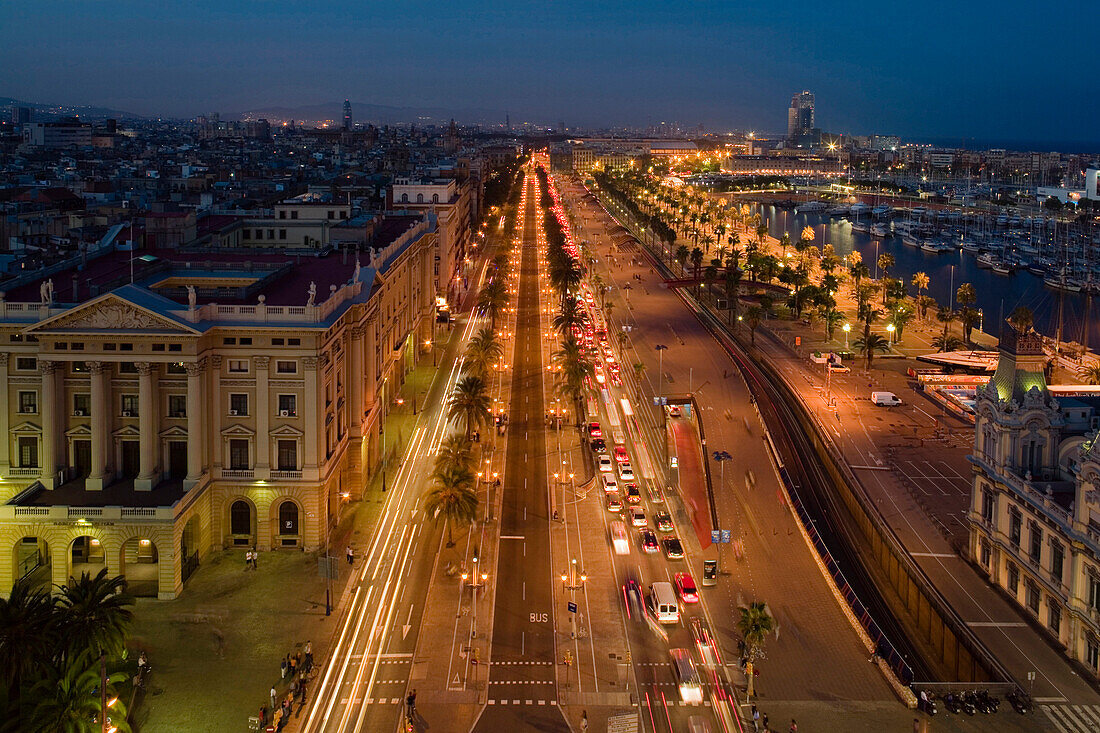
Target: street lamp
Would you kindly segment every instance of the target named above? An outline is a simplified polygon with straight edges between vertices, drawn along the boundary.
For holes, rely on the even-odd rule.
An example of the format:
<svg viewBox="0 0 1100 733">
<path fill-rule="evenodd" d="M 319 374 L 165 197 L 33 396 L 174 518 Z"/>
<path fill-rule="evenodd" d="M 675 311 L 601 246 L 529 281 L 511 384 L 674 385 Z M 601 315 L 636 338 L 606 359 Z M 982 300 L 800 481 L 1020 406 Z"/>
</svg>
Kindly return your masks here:
<svg viewBox="0 0 1100 733">
<path fill-rule="evenodd" d="M 479 573 L 479 554 L 476 547 L 472 559 L 474 572 L 471 574 L 467 572 L 462 573 L 461 577 L 463 581 L 472 591 L 472 625 L 470 639 L 476 638 L 477 632 L 477 590 L 485 585 L 488 577 L 488 573 Z"/>
<path fill-rule="evenodd" d="M 656 344 L 654 347 L 659 356 L 659 379 L 658 396 L 660 396 L 663 390 L 663 351 L 668 349 L 667 345 L 661 344 Z"/>
<path fill-rule="evenodd" d="M 724 468 L 725 462 L 730 460 L 734 457 L 728 451 L 713 451 L 713 459 L 720 464 L 720 473 L 719 490 L 724 486 Z M 719 573 L 724 572 L 723 562 L 722 543 L 718 542 L 719 546 L 718 552 L 719 556 Z M 717 527 L 713 529 L 721 529 Z"/>
<path fill-rule="evenodd" d="M 891 323 L 887 325 L 887 330 L 889 334 L 889 341 L 892 345 L 895 341 L 894 335 L 896 330 L 895 324 Z"/>
<path fill-rule="evenodd" d="M 849 334 L 851 330 L 851 323 L 845 323 L 842 328 L 845 334 L 845 348 L 847 351 L 849 344 Z"/>
<path fill-rule="evenodd" d="M 578 567 L 575 556 L 572 560 L 567 572 L 561 575 L 564 590 L 570 591 L 570 600 L 574 608 L 576 600 L 576 591 L 583 589 L 587 576 Z M 571 638 L 576 638 L 576 629 L 575 614 L 570 612 L 571 630 Z"/>
</svg>

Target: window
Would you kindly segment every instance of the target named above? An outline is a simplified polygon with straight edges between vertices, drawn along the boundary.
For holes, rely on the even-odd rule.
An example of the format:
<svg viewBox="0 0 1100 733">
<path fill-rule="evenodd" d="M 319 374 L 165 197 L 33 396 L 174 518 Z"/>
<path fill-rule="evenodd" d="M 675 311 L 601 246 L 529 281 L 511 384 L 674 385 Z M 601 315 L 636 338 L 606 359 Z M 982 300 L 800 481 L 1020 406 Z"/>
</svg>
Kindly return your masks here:
<svg viewBox="0 0 1100 733">
<path fill-rule="evenodd" d="M 987 539 L 983 537 L 980 541 L 980 562 L 983 568 L 988 570 L 991 557 L 991 550 L 990 545 Z"/>
<path fill-rule="evenodd" d="M 327 214 L 327 218 L 331 220 L 332 219 L 334 219 L 334 211 L 328 209 Z"/>
<path fill-rule="evenodd" d="M 121 362 L 118 367 L 119 374 L 136 374 L 138 370 L 135 363 L 131 362 Z"/>
<path fill-rule="evenodd" d="M 248 395 L 245 393 L 234 393 L 230 395 L 229 415 L 248 416 Z"/>
<path fill-rule="evenodd" d="M 280 374 L 297 374 L 297 362 L 293 361 L 276 361 L 276 371 Z"/>
<path fill-rule="evenodd" d="M 241 337 L 239 340 L 239 345 L 252 345 L 252 337 Z"/>
<path fill-rule="evenodd" d="M 280 210 L 279 213 L 279 219 L 286 219 L 286 211 L 284 210 Z"/>
<path fill-rule="evenodd" d="M 1051 631 L 1057 636 L 1060 632 L 1060 616 L 1061 618 L 1060 606 L 1051 600 L 1048 604 L 1048 625 Z"/>
<path fill-rule="evenodd" d="M 1040 600 L 1040 592 L 1038 586 L 1030 579 L 1025 582 L 1026 596 L 1026 605 L 1036 616 L 1039 612 Z"/>
<path fill-rule="evenodd" d="M 273 229 L 269 229 L 267 235 L 267 239 L 272 240 L 276 239 L 275 238 L 275 230 Z"/>
<path fill-rule="evenodd" d="M 1030 538 L 1029 556 L 1032 562 L 1036 565 L 1040 564 L 1042 539 L 1043 534 L 1041 529 L 1037 523 L 1033 521 L 1029 522 Z"/>
<path fill-rule="evenodd" d="M 287 230 L 285 229 L 280 229 L 279 232 L 279 239 L 282 240 L 286 240 L 287 238 Z"/>
<path fill-rule="evenodd" d="M 273 346 L 280 346 L 284 345 L 284 341 L 286 341 L 282 338 L 272 338 L 271 342 Z"/>
<path fill-rule="evenodd" d="M 174 344 L 168 344 L 168 352 L 182 352 L 182 344 L 176 343 Z"/>
<path fill-rule="evenodd" d="M 1012 594 L 1014 598 L 1017 597 L 1018 593 L 1019 582 L 1020 576 L 1018 567 L 1013 563 L 1009 562 L 1007 565 L 1007 588 Z"/>
<path fill-rule="evenodd" d="M 1041 444 L 1036 440 L 1032 439 L 1027 441 L 1023 444 L 1022 467 L 1025 471 L 1033 471 L 1038 469 L 1041 465 Z"/>
<path fill-rule="evenodd" d="M 1088 604 L 1094 609 L 1100 611 L 1100 578 L 1090 573 L 1088 579 Z"/>
<path fill-rule="evenodd" d="M 994 497 L 988 489 L 983 488 L 982 493 L 982 500 L 981 515 L 986 524 L 993 526 L 994 514 L 995 502 Z"/>
<path fill-rule="evenodd" d="M 1087 637 L 1087 646 L 1086 659 L 1089 667 L 1095 671 L 1100 667 L 1100 642 L 1094 637 Z"/>
<path fill-rule="evenodd" d="M 1063 576 L 1064 554 L 1064 549 L 1061 543 L 1052 540 L 1050 544 L 1051 553 L 1050 554 L 1050 569 L 1052 578 L 1061 583 Z"/>
<path fill-rule="evenodd" d="M 249 370 L 249 364 L 248 360 L 242 360 L 230 359 L 227 363 L 227 368 L 230 373 L 247 373 Z"/>
<path fill-rule="evenodd" d="M 231 505 L 230 516 L 230 533 L 234 535 L 251 535 L 251 508 L 248 503 L 242 500 L 237 500 Z"/>
<path fill-rule="evenodd" d="M 55 342 L 53 346 L 57 350 L 68 350 L 68 342 Z M 14 335 L 12 338 L 15 339 Z"/>
<path fill-rule="evenodd" d="M 223 337 L 223 345 L 236 345 L 236 337 Z"/>
<path fill-rule="evenodd" d="M 122 416 L 127 417 L 136 417 L 138 414 L 138 409 L 139 402 L 138 395 L 128 394 L 123 394 L 121 397 L 121 408 Z"/>
<path fill-rule="evenodd" d="M 186 417 L 186 395 L 168 395 L 168 416 L 171 418 L 181 418 Z"/>
<path fill-rule="evenodd" d="M 103 347 L 105 351 L 117 351 L 117 345 L 113 343 L 104 343 Z"/>
<path fill-rule="evenodd" d="M 278 408 L 280 416 L 287 416 L 292 417 L 296 416 L 296 394 L 278 394 Z"/>
<path fill-rule="evenodd" d="M 243 229 L 242 234 L 242 238 L 246 240 L 250 240 L 252 238 L 251 235 L 251 230 L 246 228 L 247 229 Z"/>
<path fill-rule="evenodd" d="M 38 461 L 38 438 L 30 436 L 19 436 L 18 442 L 20 467 L 27 468 L 36 468 L 39 466 Z"/>
<path fill-rule="evenodd" d="M 120 351 L 133 351 L 134 347 L 132 343 L 122 343 L 118 345 Z"/>
<path fill-rule="evenodd" d="M 152 344 L 152 352 L 165 352 L 165 344 Z"/>
<path fill-rule="evenodd" d="M 1022 517 L 1020 511 L 1014 506 L 1009 509 L 1009 540 L 1012 546 L 1018 550 L 1020 547 L 1022 531 Z"/>
<path fill-rule="evenodd" d="M 247 470 L 250 468 L 249 463 L 249 441 L 246 439 L 231 439 L 229 442 L 229 462 L 231 470 Z"/>
<path fill-rule="evenodd" d="M 15 367 L 17 371 L 33 371 L 37 370 L 37 359 L 33 357 L 16 357 Z"/>
<path fill-rule="evenodd" d="M 22 414 L 33 414 L 37 413 L 37 392 L 33 391 L 19 391 L 19 412 Z"/>
<path fill-rule="evenodd" d="M 278 440 L 277 451 L 277 463 L 279 471 L 297 471 L 297 440 Z"/>
<path fill-rule="evenodd" d="M 186 374 L 186 368 L 183 362 L 173 362 L 166 365 L 166 374 Z"/>
<path fill-rule="evenodd" d="M 292 209 L 290 218 L 293 220 L 297 220 L 299 218 L 298 215 L 298 211 Z"/>
<path fill-rule="evenodd" d="M 73 395 L 73 412 L 74 416 L 88 416 L 90 413 L 90 394 L 86 393 L 77 393 Z"/>
<path fill-rule="evenodd" d="M 279 506 L 279 534 L 284 535 L 298 535 L 298 507 L 294 502 L 286 501 Z"/>
<path fill-rule="evenodd" d="M 287 346 L 299 346 L 301 342 L 300 338 L 287 338 Z"/>
</svg>

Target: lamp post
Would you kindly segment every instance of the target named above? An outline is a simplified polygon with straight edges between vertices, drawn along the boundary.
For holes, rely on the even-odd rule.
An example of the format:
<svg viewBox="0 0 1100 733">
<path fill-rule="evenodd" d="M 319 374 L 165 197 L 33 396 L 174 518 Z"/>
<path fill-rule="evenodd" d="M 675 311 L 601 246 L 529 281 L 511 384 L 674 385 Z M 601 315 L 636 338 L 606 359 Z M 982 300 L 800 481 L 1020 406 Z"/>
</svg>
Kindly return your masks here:
<svg viewBox="0 0 1100 733">
<path fill-rule="evenodd" d="M 845 334 L 845 349 L 847 350 L 849 346 L 849 334 L 851 330 L 851 323 L 845 323 L 842 328 Z"/>
<path fill-rule="evenodd" d="M 889 343 L 892 345 L 895 341 L 895 337 L 896 327 L 894 323 L 887 324 L 887 330 L 889 334 Z"/>
<path fill-rule="evenodd" d="M 658 396 L 662 395 L 663 387 L 663 351 L 668 349 L 667 345 L 661 344 L 657 344 L 653 348 L 658 352 L 659 358 L 659 379 Z"/>
<path fill-rule="evenodd" d="M 576 591 L 583 589 L 587 576 L 578 567 L 575 556 L 572 560 L 567 572 L 561 575 L 564 590 L 570 591 L 570 600 L 575 608 L 576 596 Z M 576 638 L 576 626 L 575 613 L 570 612 L 571 630 L 571 638 Z"/>
<path fill-rule="evenodd" d="M 470 638 L 473 639 L 477 637 L 477 590 L 485 585 L 488 576 L 487 573 L 479 572 L 479 556 L 478 549 L 475 547 L 472 559 L 473 565 L 473 571 L 472 575 L 466 572 L 462 573 L 461 577 L 463 581 L 472 591 L 472 624 Z"/>
<path fill-rule="evenodd" d="M 734 457 L 727 451 L 713 451 L 713 459 L 719 463 L 720 473 L 719 490 L 724 486 L 724 468 L 725 462 L 730 460 Z M 718 542 L 719 546 L 718 552 L 719 556 L 719 572 L 724 574 L 724 554 L 722 551 L 722 543 Z M 714 529 L 721 529 L 717 527 Z"/>
</svg>

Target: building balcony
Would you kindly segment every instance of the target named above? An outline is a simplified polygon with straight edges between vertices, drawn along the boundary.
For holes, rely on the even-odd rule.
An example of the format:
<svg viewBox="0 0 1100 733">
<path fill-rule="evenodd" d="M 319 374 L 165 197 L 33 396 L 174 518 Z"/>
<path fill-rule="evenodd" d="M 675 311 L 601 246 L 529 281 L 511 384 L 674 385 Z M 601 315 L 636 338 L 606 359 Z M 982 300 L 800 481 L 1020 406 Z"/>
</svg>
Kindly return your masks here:
<svg viewBox="0 0 1100 733">
<path fill-rule="evenodd" d="M 41 467 L 11 467 L 7 472 L 10 477 L 39 477 L 41 473 Z"/>
<path fill-rule="evenodd" d="M 300 480 L 303 476 L 303 472 L 300 470 L 272 470 L 270 474 L 270 479 L 295 480 Z"/>
<path fill-rule="evenodd" d="M 224 468 L 220 470 L 221 478 L 226 479 L 253 479 L 255 476 L 255 471 L 251 469 L 226 469 Z"/>
</svg>

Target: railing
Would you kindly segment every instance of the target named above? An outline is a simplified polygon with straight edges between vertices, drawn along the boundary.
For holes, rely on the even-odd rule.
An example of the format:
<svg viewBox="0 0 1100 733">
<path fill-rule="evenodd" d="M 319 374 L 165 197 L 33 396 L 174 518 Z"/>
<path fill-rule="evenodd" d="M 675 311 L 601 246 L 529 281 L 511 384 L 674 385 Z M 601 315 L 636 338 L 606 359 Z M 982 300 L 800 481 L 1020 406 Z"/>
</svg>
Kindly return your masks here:
<svg viewBox="0 0 1100 733">
<path fill-rule="evenodd" d="M 221 471 L 221 478 L 250 479 L 254 478 L 255 470 L 231 469 L 223 469 Z"/>
<path fill-rule="evenodd" d="M 121 517 L 140 518 L 144 518 L 155 517 L 157 513 L 157 508 L 122 508 L 120 514 Z"/>
<path fill-rule="evenodd" d="M 42 468 L 38 467 L 23 467 L 19 468 L 10 468 L 8 474 L 13 477 L 36 477 L 40 476 Z"/>
<path fill-rule="evenodd" d="M 273 479 L 301 479 L 303 474 L 302 470 L 277 470 L 271 471 L 270 476 Z"/>
<path fill-rule="evenodd" d="M 14 507 L 14 516 L 49 516 L 50 512 L 50 507 L 40 506 L 34 506 L 32 507 Z"/>
<path fill-rule="evenodd" d="M 101 521 L 124 520 L 140 520 L 160 522 L 171 522 L 174 518 L 173 506 L 151 507 L 132 507 L 110 506 L 85 507 L 61 505 L 49 506 L 22 506 L 6 504 L 0 506 L 0 520 L 27 520 L 57 522 L 64 522 L 82 518 L 94 518 Z"/>
<path fill-rule="evenodd" d="M 103 507 L 70 507 L 67 508 L 68 517 L 102 517 L 104 512 Z"/>
</svg>

